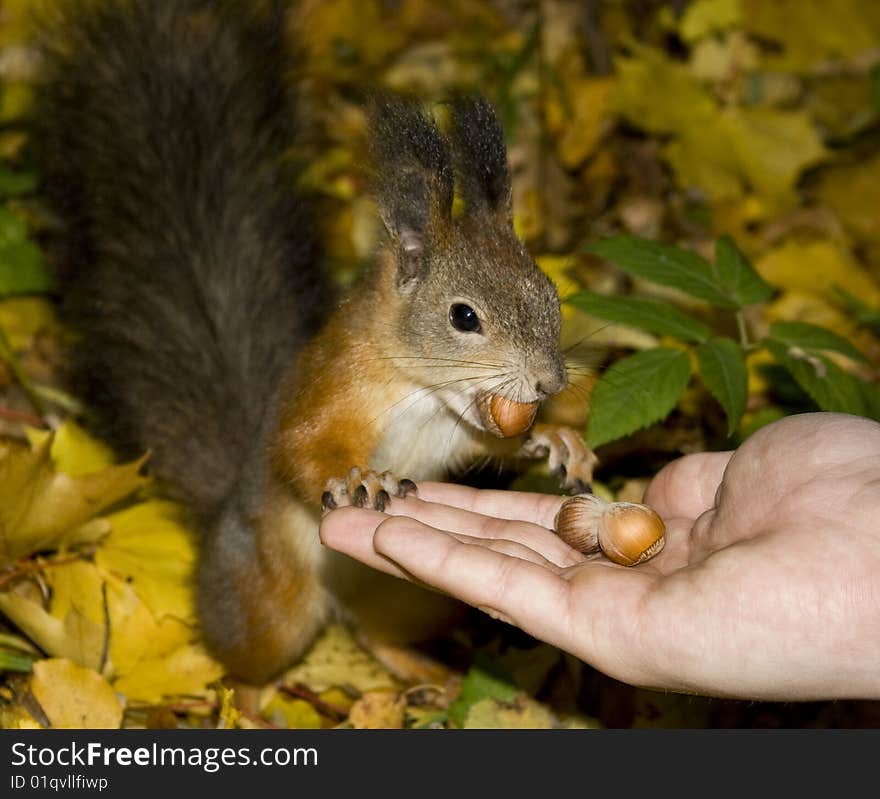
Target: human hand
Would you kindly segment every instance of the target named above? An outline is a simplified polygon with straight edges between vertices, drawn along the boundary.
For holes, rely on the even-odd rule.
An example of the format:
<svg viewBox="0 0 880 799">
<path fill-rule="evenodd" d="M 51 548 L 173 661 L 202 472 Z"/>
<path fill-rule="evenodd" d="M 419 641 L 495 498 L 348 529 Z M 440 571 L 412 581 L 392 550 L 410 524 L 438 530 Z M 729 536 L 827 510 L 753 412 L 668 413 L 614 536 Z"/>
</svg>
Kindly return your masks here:
<svg viewBox="0 0 880 799">
<path fill-rule="evenodd" d="M 818 412 L 788 417 L 759 430 L 735 452 L 689 455 L 670 464 L 650 483 L 645 498 L 667 524 L 667 545 L 655 559 L 634 568 L 618 566 L 600 556 L 586 557 L 564 545 L 551 530 L 563 497 L 499 491 L 480 491 L 450 484 L 420 484 L 419 497 L 393 501 L 385 514 L 350 507 L 331 512 L 321 523 L 322 542 L 375 567 L 447 592 L 575 655 L 613 677 L 640 686 L 720 696 L 762 699 L 880 698 L 880 440 L 880 425 L 864 418 Z"/>
</svg>

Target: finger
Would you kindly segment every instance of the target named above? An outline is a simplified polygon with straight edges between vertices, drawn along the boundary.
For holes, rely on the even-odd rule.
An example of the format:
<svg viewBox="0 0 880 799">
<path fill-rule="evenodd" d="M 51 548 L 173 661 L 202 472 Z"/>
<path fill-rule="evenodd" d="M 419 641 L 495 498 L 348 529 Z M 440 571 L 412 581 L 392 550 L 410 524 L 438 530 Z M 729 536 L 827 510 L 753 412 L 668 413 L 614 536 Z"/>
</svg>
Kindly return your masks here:
<svg viewBox="0 0 880 799">
<path fill-rule="evenodd" d="M 715 496 L 733 451 L 699 453 L 685 456 L 669 464 L 660 471 L 652 481 L 645 493 L 644 502 L 652 507 L 665 519 L 676 517 L 695 519 L 715 504 Z"/>
<path fill-rule="evenodd" d="M 345 507 L 327 515 L 321 524 L 320 537 L 323 543 L 331 548 L 353 557 L 373 567 L 398 577 L 411 578 L 409 574 L 374 549 L 373 536 L 376 530 L 388 517 L 381 513 L 368 509 Z M 499 537 L 492 538 L 474 537 L 463 534 L 446 533 L 462 543 L 481 546 L 501 554 L 526 560 L 546 568 L 556 569 L 568 567 L 583 560 L 583 556 L 573 551 L 574 557 L 560 564 L 555 563 L 525 543 Z M 540 531 L 544 529 L 529 525 Z M 413 521 L 414 526 L 421 523 Z"/>
<path fill-rule="evenodd" d="M 511 556 L 487 547 L 484 541 L 472 544 L 405 517 L 388 517 L 377 529 L 373 541 L 376 551 L 395 563 L 413 578 L 493 614 L 506 619 L 534 635 L 551 642 L 566 640 L 567 622 L 563 610 L 568 607 L 567 600 L 570 583 L 558 574 L 556 568 L 547 568 L 524 558 Z"/>
<path fill-rule="evenodd" d="M 664 632 L 683 622 L 675 614 L 683 612 L 686 621 L 691 611 L 680 592 L 672 592 L 672 604 L 656 601 L 657 589 L 665 578 L 646 568 L 628 568 L 600 560 L 585 562 L 563 574 L 525 559 L 504 554 L 486 546 L 486 542 L 469 543 L 405 517 L 388 517 L 378 526 L 374 538 L 375 550 L 395 563 L 415 581 L 447 593 L 515 625 L 535 637 L 571 653 L 609 675 L 632 684 L 655 688 L 680 687 L 683 681 L 676 675 L 675 646 L 660 646 L 669 636 Z"/>
<path fill-rule="evenodd" d="M 654 557 L 635 568 L 655 571 L 660 574 L 670 574 L 684 567 L 693 562 L 693 543 L 691 535 L 694 520 L 679 518 L 665 519 L 665 544 L 662 550 Z"/>
<path fill-rule="evenodd" d="M 463 534 L 449 533 L 456 540 L 462 543 L 481 546 L 488 550 L 512 557 L 518 558 L 552 570 L 559 570 L 571 567 L 574 563 L 557 564 L 546 558 L 539 552 L 525 544 L 511 539 L 475 537 Z M 577 564 L 584 561 L 582 554 L 577 560 Z"/>
<path fill-rule="evenodd" d="M 514 624 L 533 636 L 573 654 L 610 675 L 649 685 L 656 670 L 652 651 L 645 652 L 639 636 L 643 621 L 640 617 L 645 598 L 661 577 L 647 570 L 628 568 L 600 560 L 586 562 L 562 574 L 519 557 L 512 557 L 486 547 L 485 542 L 470 544 L 403 517 L 393 517 L 384 521 L 375 532 L 374 545 L 379 552 L 395 562 L 415 580 L 456 597 L 496 617 Z"/>
<path fill-rule="evenodd" d="M 540 525 L 527 522 L 499 518 L 413 497 L 409 497 L 404 501 L 395 500 L 386 510 L 387 514 L 414 518 L 434 528 L 484 539 L 503 539 L 516 542 L 540 553 L 542 557 L 560 566 L 569 566 L 582 561 L 583 556 L 560 539 L 555 533 Z"/>
<path fill-rule="evenodd" d="M 319 534 L 320 540 L 325 546 L 354 558 L 378 570 L 397 577 L 408 578 L 407 574 L 391 561 L 376 551 L 373 546 L 373 538 L 376 528 L 389 517 L 377 511 L 346 506 L 332 511 L 325 515 L 320 523 Z"/>
<path fill-rule="evenodd" d="M 419 484 L 419 499 L 460 508 L 487 516 L 529 522 L 551 529 L 560 506 L 566 497 L 557 495 L 503 490 L 476 489 L 451 483 L 425 482 Z"/>
</svg>

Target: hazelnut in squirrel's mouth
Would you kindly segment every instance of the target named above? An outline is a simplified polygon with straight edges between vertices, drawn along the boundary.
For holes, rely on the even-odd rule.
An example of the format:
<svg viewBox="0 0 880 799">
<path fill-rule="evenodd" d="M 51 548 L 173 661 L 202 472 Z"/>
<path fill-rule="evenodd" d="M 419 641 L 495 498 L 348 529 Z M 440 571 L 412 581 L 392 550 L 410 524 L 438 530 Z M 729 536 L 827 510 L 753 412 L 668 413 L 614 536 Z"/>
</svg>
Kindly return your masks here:
<svg viewBox="0 0 880 799">
<path fill-rule="evenodd" d="M 477 399 L 477 406 L 482 420 L 487 430 L 498 437 L 505 438 L 516 436 L 526 432 L 533 425 L 539 406 L 539 402 L 524 403 L 517 402 L 496 394 L 482 393 Z"/>
</svg>

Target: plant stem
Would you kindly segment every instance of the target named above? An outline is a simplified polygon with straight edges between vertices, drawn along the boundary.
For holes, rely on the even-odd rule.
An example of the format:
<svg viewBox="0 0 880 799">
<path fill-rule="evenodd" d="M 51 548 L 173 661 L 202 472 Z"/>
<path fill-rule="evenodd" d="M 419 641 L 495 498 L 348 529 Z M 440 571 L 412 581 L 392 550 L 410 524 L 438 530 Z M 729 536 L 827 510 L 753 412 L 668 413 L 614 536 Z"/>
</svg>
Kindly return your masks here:
<svg viewBox="0 0 880 799">
<path fill-rule="evenodd" d="M 737 326 L 738 328 L 741 345 L 746 352 L 751 348 L 751 344 L 749 340 L 747 327 L 745 319 L 741 310 L 737 310 L 736 315 Z"/>
</svg>

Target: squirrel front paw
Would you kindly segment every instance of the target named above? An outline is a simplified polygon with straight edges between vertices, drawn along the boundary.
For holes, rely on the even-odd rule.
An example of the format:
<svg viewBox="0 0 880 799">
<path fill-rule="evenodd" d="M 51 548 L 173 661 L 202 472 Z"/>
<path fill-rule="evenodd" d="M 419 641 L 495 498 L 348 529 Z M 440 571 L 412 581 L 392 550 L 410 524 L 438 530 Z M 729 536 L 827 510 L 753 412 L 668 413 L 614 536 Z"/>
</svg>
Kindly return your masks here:
<svg viewBox="0 0 880 799">
<path fill-rule="evenodd" d="M 560 476 L 563 482 L 563 488 L 572 494 L 591 493 L 591 485 L 594 470 L 598 462 L 598 458 L 587 445 L 581 433 L 567 426 L 538 424 L 534 426 L 523 446 L 523 454 L 532 457 L 548 457 L 548 464 L 551 472 Z"/>
<path fill-rule="evenodd" d="M 370 470 L 363 471 L 357 467 L 353 467 L 346 478 L 333 478 L 327 481 L 322 498 L 322 509 L 326 511 L 350 504 L 359 507 L 372 508 L 379 511 L 384 511 L 392 496 L 400 498 L 417 492 L 417 486 L 412 480 L 399 478 L 390 471 L 380 473 Z"/>
</svg>

